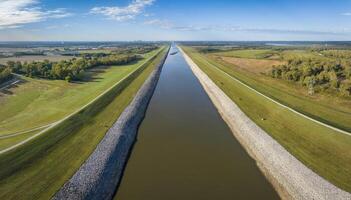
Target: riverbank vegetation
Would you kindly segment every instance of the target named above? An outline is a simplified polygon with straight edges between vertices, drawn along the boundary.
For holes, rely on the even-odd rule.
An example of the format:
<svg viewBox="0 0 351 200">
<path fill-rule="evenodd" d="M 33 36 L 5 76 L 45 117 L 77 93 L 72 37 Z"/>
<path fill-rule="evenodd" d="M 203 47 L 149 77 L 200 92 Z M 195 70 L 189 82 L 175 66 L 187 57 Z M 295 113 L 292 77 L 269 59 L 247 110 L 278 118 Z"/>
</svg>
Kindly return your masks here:
<svg viewBox="0 0 351 200">
<path fill-rule="evenodd" d="M 230 78 L 225 72 L 260 92 L 317 120 L 336 126 L 345 130 L 351 130 L 351 109 L 349 100 L 314 94 L 312 97 L 306 93 L 304 89 L 292 83 L 272 78 L 266 74 L 259 70 L 253 71 L 238 67 L 232 63 L 227 62 L 217 55 L 205 53 L 200 53 L 197 48 L 184 47 L 184 49 L 193 60 L 251 119 L 269 134 L 297 158 L 314 171 L 337 186 L 347 191 L 351 192 L 351 137 L 316 123 L 300 116 L 261 96 Z"/>
</svg>

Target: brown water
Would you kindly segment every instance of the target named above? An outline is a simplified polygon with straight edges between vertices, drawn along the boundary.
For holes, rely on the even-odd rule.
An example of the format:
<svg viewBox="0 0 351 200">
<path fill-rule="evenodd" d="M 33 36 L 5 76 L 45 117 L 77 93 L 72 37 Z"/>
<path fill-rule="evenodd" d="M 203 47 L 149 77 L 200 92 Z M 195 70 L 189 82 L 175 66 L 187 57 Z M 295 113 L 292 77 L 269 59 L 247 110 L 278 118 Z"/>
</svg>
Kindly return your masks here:
<svg viewBox="0 0 351 200">
<path fill-rule="evenodd" d="M 123 177 L 115 198 L 119 200 L 184 200 L 247 199 L 275 199 L 279 198 L 272 187 L 259 170 L 255 163 L 235 139 L 227 126 L 221 118 L 216 109 L 181 55 L 180 53 L 167 58 L 158 84 L 138 133 L 138 139 L 134 147 Z"/>
</svg>

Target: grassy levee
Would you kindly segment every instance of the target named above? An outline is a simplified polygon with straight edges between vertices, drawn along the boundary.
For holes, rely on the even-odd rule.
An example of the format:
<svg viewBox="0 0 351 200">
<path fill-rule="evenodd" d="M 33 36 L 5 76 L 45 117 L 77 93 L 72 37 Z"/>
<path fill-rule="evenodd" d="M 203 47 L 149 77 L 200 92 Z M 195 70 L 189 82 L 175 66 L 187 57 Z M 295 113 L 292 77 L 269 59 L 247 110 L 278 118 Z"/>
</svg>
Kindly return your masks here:
<svg viewBox="0 0 351 200">
<path fill-rule="evenodd" d="M 351 193 L 351 137 L 333 130 L 302 117 L 256 93 L 239 83 L 235 81 L 230 77 L 216 68 L 217 67 L 208 62 L 207 58 L 189 48 L 182 47 L 192 59 L 234 102 L 238 105 L 243 112 L 277 141 L 293 155 L 311 169 L 337 186 Z"/>
<path fill-rule="evenodd" d="M 10 90 L 14 94 L 6 95 L 0 94 L 0 152 L 5 149 L 23 141 L 35 134 L 34 128 L 47 126 L 62 119 L 71 114 L 90 102 L 109 88 L 134 70 L 138 66 L 157 53 L 157 50 L 144 54 L 144 58 L 139 61 L 119 66 L 101 66 L 84 72 L 83 77 L 85 81 L 70 83 L 60 80 L 51 80 L 37 79 L 22 77 L 23 82 Z M 35 132 L 40 133 L 39 129 Z"/>
<path fill-rule="evenodd" d="M 287 83 L 280 80 L 273 79 L 264 75 L 251 73 L 240 68 L 227 63 L 224 61 L 208 56 L 202 55 L 207 61 L 240 80 L 251 87 L 277 101 L 294 109 L 303 114 L 322 122 L 340 129 L 351 132 L 351 103 L 350 101 L 328 95 L 316 95 L 312 97 L 308 95 L 306 91 L 300 91 L 305 89 L 295 85 L 292 83 Z"/>
<path fill-rule="evenodd" d="M 18 135 L 13 137 L 5 138 L 1 138 L 0 141 L 0 150 L 2 150 L 10 147 L 16 144 L 20 141 L 23 141 L 28 138 L 38 133 L 38 132 L 43 129 L 39 129 L 41 130 L 36 130 L 28 132 L 27 133 Z"/>
<path fill-rule="evenodd" d="M 33 129 L 33 128 L 47 125 L 57 121 L 72 113 L 92 100 L 128 74 L 134 69 L 157 52 L 156 50 L 143 54 L 143 59 L 123 65 L 105 66 L 101 66 L 93 68 L 81 73 L 80 81 L 75 81 L 71 83 L 61 80 L 50 80 L 37 78 L 21 77 L 21 82 L 8 89 L 8 91 L 0 91 L 0 136 L 8 135 Z"/>
<path fill-rule="evenodd" d="M 159 54 L 107 93 L 78 113 L 72 116 L 46 133 L 31 141 L 15 149 L 0 156 L 0 199 L 48 199 L 69 179 L 88 157 L 103 137 L 107 131 L 123 111 L 126 106 L 130 103 L 137 92 L 149 75 L 155 68 L 165 54 L 166 47 Z"/>
</svg>

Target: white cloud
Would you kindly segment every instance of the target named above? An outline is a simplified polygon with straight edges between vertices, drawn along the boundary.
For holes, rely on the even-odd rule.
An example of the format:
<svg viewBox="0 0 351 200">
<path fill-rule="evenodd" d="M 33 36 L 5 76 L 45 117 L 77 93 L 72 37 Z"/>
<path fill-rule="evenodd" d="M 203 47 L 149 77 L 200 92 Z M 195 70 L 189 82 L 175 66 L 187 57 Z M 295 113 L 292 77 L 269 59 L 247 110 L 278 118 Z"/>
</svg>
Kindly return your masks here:
<svg viewBox="0 0 351 200">
<path fill-rule="evenodd" d="M 258 28 L 260 27 L 253 28 L 245 27 L 230 25 L 201 25 L 203 26 L 195 25 L 177 25 L 170 21 L 166 20 L 157 19 L 153 19 L 144 22 L 145 25 L 149 25 L 158 27 L 163 29 L 180 31 L 191 32 L 211 32 L 209 31 L 218 32 L 230 32 L 235 33 L 233 32 L 250 33 L 266 33 L 280 35 L 284 34 L 307 35 L 343 35 L 351 33 L 351 29 L 346 28 L 338 29 L 312 30 L 314 29 L 287 29 L 265 28 Z"/>
<path fill-rule="evenodd" d="M 146 17 L 150 17 L 154 16 L 154 13 L 145 13 L 144 16 Z"/>
<path fill-rule="evenodd" d="M 172 22 L 168 20 L 155 19 L 151 19 L 144 22 L 145 25 L 149 25 L 159 27 L 163 29 L 169 29 L 181 31 L 194 31 L 207 30 L 210 28 L 206 27 L 194 26 L 195 25 L 185 26 L 178 26 L 176 25 Z"/>
<path fill-rule="evenodd" d="M 347 13 L 341 13 L 341 15 L 347 16 L 351 16 L 351 13 L 349 12 L 345 12 Z"/>
<path fill-rule="evenodd" d="M 45 27 L 45 29 L 51 30 L 52 29 L 59 29 L 66 28 L 70 28 L 73 26 L 70 24 L 65 24 L 63 25 L 53 25 Z"/>
<path fill-rule="evenodd" d="M 0 29 L 9 28 L 15 28 L 20 26 L 24 24 L 32 23 L 42 21 L 48 18 L 60 18 L 70 16 L 71 14 L 66 12 L 65 9 L 60 8 L 60 9 L 45 11 L 36 5 L 39 3 L 37 0 L 0 0 Z"/>
<path fill-rule="evenodd" d="M 149 6 L 153 4 L 155 0 L 133 0 L 128 6 L 122 7 L 95 7 L 91 9 L 90 13 L 95 14 L 101 14 L 109 18 L 110 19 L 120 21 L 124 21 L 132 19 L 141 14 L 146 6 Z"/>
<path fill-rule="evenodd" d="M 72 13 L 68 13 L 64 8 L 58 8 L 58 9 L 47 11 L 44 13 L 43 14 L 45 17 L 50 18 L 54 18 L 56 19 L 68 17 L 73 15 Z"/>
<path fill-rule="evenodd" d="M 152 25 L 160 27 L 166 29 L 172 29 L 174 26 L 172 22 L 171 24 L 171 22 L 167 20 L 153 19 L 151 20 L 145 21 L 144 24 L 147 25 Z"/>
</svg>

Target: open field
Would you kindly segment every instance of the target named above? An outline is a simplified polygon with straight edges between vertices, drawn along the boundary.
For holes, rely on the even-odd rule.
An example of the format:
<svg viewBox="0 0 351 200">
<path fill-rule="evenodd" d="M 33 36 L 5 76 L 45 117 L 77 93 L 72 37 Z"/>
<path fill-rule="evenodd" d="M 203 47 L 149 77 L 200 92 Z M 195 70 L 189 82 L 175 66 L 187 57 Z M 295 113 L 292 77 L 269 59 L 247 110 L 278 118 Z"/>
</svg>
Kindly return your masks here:
<svg viewBox="0 0 351 200">
<path fill-rule="evenodd" d="M 106 132 L 133 98 L 136 93 L 165 53 L 167 48 L 164 48 L 160 54 L 138 69 L 138 65 L 129 66 L 134 70 L 139 69 L 130 76 L 96 101 L 78 113 L 48 131 L 48 132 L 10 152 L 0 155 L 0 199 L 49 199 L 80 166 L 95 148 Z"/>
<path fill-rule="evenodd" d="M 0 93 L 0 104 L 2 108 L 0 111 L 0 137 L 6 135 L 20 132 L 42 126 L 47 125 L 65 117 L 90 101 L 133 70 L 137 66 L 153 55 L 158 52 L 154 51 L 145 55 L 145 58 L 135 63 L 123 66 L 100 67 L 87 71 L 84 75 L 84 81 L 80 82 L 69 83 L 65 81 L 57 80 L 31 79 L 33 78 L 22 77 L 23 81 L 19 84 Z M 2 147 L 1 141 L 0 139 L 0 147 Z"/>
<path fill-rule="evenodd" d="M 274 79 L 262 73 L 264 69 L 268 70 L 269 66 L 263 67 L 256 64 L 250 59 L 240 59 L 246 61 L 236 62 L 228 62 L 228 60 L 221 59 L 218 55 L 213 56 L 213 54 L 201 54 L 205 56 L 223 67 L 229 72 L 234 75 L 247 84 L 270 97 L 311 117 L 336 127 L 349 131 L 351 131 L 351 103 L 350 98 L 339 98 L 332 94 L 325 93 L 321 94 L 316 93 L 313 96 L 309 95 L 307 89 L 299 85 L 279 79 Z M 250 63 L 250 66 L 238 65 L 243 63 Z"/>
<path fill-rule="evenodd" d="M 265 73 L 271 70 L 272 66 L 277 65 L 283 64 L 285 62 L 277 60 L 259 59 L 248 59 L 244 58 L 228 57 L 222 56 L 224 57 L 219 57 L 224 61 L 233 64 L 239 68 L 243 70 L 244 70 L 258 74 L 261 73 Z"/>
<path fill-rule="evenodd" d="M 193 60 L 251 119 L 268 133 L 297 158 L 317 173 L 339 187 L 349 192 L 351 191 L 351 137 L 311 121 L 298 115 L 250 90 L 226 75 L 225 72 L 249 85 L 261 92 L 282 102 L 289 102 L 288 106 L 292 106 L 306 113 L 313 111 L 318 118 L 327 117 L 331 121 L 343 127 L 350 128 L 351 113 L 346 110 L 338 110 L 332 107 L 314 102 L 310 100 L 293 95 L 290 95 L 286 92 L 254 80 L 249 76 L 240 73 L 232 67 L 215 62 L 202 54 L 197 53 L 194 49 L 184 47 L 187 53 Z"/>
<path fill-rule="evenodd" d="M 226 51 L 219 53 L 220 55 L 230 57 L 244 58 L 255 59 L 269 58 L 270 57 L 277 53 L 277 52 L 274 51 L 270 49 L 250 49 L 246 50 L 236 50 Z"/>
<path fill-rule="evenodd" d="M 79 53 L 83 54 L 88 53 L 86 54 L 91 53 L 107 53 L 105 54 L 111 53 L 111 51 L 115 50 L 113 49 L 92 49 L 90 50 L 78 50 Z"/>
<path fill-rule="evenodd" d="M 329 51 L 314 52 L 309 49 L 298 49 L 286 48 L 282 47 L 281 49 L 277 48 L 257 49 L 240 49 L 226 50 L 215 52 L 217 51 L 215 51 L 211 54 L 226 57 L 230 57 L 248 59 L 261 59 L 280 60 L 284 60 L 300 58 L 299 59 L 309 58 L 328 59 L 324 54 L 323 52 L 328 53 Z M 219 51 L 222 48 L 218 48 Z"/>
<path fill-rule="evenodd" d="M 72 56 L 51 56 L 37 55 L 33 55 L 31 56 L 22 56 L 14 57 L 0 58 L 0 64 L 5 64 L 9 61 L 14 61 L 27 62 L 38 61 L 42 61 L 47 60 L 56 62 L 57 61 L 65 60 L 75 58 Z"/>
<path fill-rule="evenodd" d="M 77 83 L 68 83 L 65 81 L 57 80 L 49 80 L 24 78 L 25 82 L 10 89 L 11 95 L 6 95 L 2 94 L 0 101 L 2 106 L 0 117 L 0 131 L 1 135 L 25 130 L 55 122 L 91 100 L 100 93 L 106 89 L 113 83 L 119 80 L 131 71 L 135 65 L 130 65 L 128 66 L 119 66 L 102 69 L 98 72 L 90 71 L 92 77 L 96 79 L 89 82 Z"/>
<path fill-rule="evenodd" d="M 316 52 L 312 52 L 307 50 L 286 50 L 282 52 L 281 53 L 281 58 L 286 60 L 289 59 L 297 58 L 301 59 L 308 58 L 306 59 L 310 58 L 327 59 L 323 55 Z"/>
</svg>

